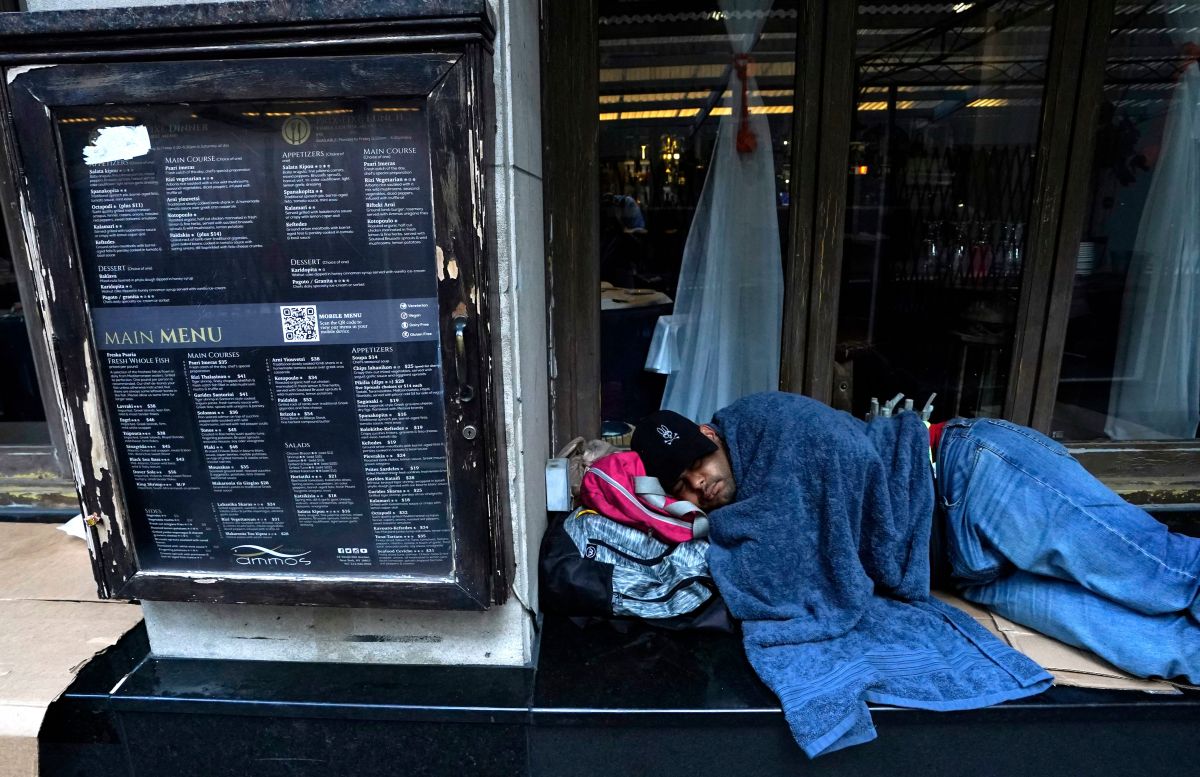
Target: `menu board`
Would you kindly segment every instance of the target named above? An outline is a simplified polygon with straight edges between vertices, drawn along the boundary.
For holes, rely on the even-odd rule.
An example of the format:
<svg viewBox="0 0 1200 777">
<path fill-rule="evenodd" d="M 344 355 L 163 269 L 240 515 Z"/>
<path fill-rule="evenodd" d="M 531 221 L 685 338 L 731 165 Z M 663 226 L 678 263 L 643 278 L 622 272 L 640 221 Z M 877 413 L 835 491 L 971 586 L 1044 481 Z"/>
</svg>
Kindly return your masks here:
<svg viewBox="0 0 1200 777">
<path fill-rule="evenodd" d="M 110 106 L 55 115 L 86 287 L 103 397 L 114 433 L 124 494 L 141 569 L 263 575 L 309 573 L 361 576 L 447 576 L 453 573 L 428 130 L 421 102 L 362 101 Z"/>
</svg>

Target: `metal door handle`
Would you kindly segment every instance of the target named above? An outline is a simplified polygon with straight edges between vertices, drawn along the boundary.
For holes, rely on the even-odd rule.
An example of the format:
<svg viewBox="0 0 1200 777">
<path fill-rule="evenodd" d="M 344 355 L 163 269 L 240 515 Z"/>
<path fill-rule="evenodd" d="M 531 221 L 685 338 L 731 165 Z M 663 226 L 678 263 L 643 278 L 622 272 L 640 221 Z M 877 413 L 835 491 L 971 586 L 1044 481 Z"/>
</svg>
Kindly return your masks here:
<svg viewBox="0 0 1200 777">
<path fill-rule="evenodd" d="M 457 315 L 452 318 L 455 341 L 455 361 L 456 375 L 459 388 L 459 399 L 463 402 L 471 402 L 474 397 L 474 388 L 467 382 L 466 367 L 466 353 L 465 336 L 468 320 L 465 315 Z"/>
</svg>

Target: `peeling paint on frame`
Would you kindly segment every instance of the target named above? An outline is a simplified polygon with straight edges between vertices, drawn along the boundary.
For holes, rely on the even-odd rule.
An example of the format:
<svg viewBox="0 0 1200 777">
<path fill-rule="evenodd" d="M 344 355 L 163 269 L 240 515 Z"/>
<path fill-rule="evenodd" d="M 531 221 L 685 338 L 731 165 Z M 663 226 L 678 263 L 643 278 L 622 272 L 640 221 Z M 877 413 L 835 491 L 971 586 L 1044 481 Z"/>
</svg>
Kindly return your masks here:
<svg viewBox="0 0 1200 777">
<path fill-rule="evenodd" d="M 26 195 L 21 192 L 19 203 L 25 249 L 28 258 L 38 311 L 43 325 L 42 334 L 51 369 L 54 398 L 64 425 L 66 446 L 74 480 L 86 512 L 102 508 L 104 500 L 101 489 L 109 474 L 107 450 L 103 444 L 104 428 L 98 405 L 90 386 L 79 406 L 91 444 L 87 463 L 79 450 L 79 430 L 76 425 L 77 415 L 73 410 L 62 382 L 59 350 L 56 346 L 56 330 L 50 308 L 56 299 L 56 287 L 49 271 L 42 259 L 37 221 L 29 206 Z M 116 553 L 111 552 L 112 517 L 100 512 L 100 520 L 90 523 L 88 541 L 95 563 L 108 565 L 110 574 L 118 573 Z M 90 375 L 93 366 L 86 340 L 79 342 Z M 103 595 L 115 595 L 107 579 L 97 580 Z M 86 463 L 92 464 L 91 478 L 85 469 Z"/>
<path fill-rule="evenodd" d="M 6 71 L 6 83 L 10 85 L 13 84 L 16 78 L 25 73 L 35 70 L 47 68 L 57 67 L 57 65 L 51 64 L 32 64 L 28 65 L 23 65 L 10 68 Z"/>
</svg>

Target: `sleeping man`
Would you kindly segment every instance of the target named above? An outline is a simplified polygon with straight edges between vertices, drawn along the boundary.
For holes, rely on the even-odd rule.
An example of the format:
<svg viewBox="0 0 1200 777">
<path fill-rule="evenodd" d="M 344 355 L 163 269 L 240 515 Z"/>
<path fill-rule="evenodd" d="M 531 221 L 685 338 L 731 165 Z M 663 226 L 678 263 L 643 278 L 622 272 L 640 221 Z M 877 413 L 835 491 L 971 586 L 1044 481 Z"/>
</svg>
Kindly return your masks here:
<svg viewBox="0 0 1200 777">
<path fill-rule="evenodd" d="M 659 411 L 640 422 L 631 442 L 650 474 L 675 496 L 711 512 L 709 559 L 713 576 L 733 614 L 743 621 L 747 653 L 758 672 L 780 697 L 809 698 L 823 687 L 864 700 L 948 710 L 1027 694 L 1040 682 L 1022 662 L 1002 652 L 928 595 L 931 533 L 937 562 L 944 560 L 961 595 L 1014 621 L 1094 652 L 1138 676 L 1181 677 L 1200 684 L 1200 540 L 1174 533 L 1091 477 L 1058 443 L 1030 429 L 997 419 L 955 419 L 929 428 L 912 412 L 866 423 L 802 396 L 770 392 L 742 398 L 701 426 L 669 411 Z M 824 731 L 797 732 L 798 717 L 788 714 L 796 737 L 811 755 L 871 738 L 858 712 L 846 707 L 847 718 Z M 994 678 L 971 690 L 946 690 L 962 677 L 947 679 L 982 652 L 1003 668 L 1016 684 Z M 927 674 L 920 689 L 887 662 L 920 663 L 932 650 L 947 664 Z M 895 628 L 912 616 L 911 628 L 932 638 L 915 643 Z M 971 649 L 943 641 L 948 622 Z M 845 673 L 864 675 L 858 685 L 843 683 Z M 797 677 L 796 663 L 810 663 Z"/>
</svg>

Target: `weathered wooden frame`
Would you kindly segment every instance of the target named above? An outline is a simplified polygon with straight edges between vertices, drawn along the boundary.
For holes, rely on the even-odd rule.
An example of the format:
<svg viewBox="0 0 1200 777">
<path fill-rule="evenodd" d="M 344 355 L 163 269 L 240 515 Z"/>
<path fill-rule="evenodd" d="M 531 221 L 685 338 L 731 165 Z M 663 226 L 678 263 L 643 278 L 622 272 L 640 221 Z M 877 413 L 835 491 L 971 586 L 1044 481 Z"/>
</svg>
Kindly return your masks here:
<svg viewBox="0 0 1200 777">
<path fill-rule="evenodd" d="M 599 438 L 601 426 L 599 215 L 598 140 L 598 0 L 574 0 L 548 6 L 543 9 L 540 34 L 543 141 L 542 185 L 543 189 L 550 388 L 551 448 L 556 451 L 576 435 Z"/>
<path fill-rule="evenodd" d="M 9 69 L 2 108 L 12 119 L 4 135 L 17 213 L 10 215 L 10 225 L 23 233 L 24 263 L 32 280 L 57 399 L 66 427 L 66 442 L 92 539 L 94 567 L 101 596 L 192 601 L 423 608 L 483 609 L 505 599 L 512 565 L 500 464 L 504 432 L 498 421 L 498 388 L 492 371 L 496 360 L 492 333 L 498 322 L 490 194 L 492 113 L 491 54 L 486 36 L 428 40 L 420 53 L 326 57 L 92 63 Z M 54 109 L 110 103 L 198 102 L 261 99 L 384 97 L 415 97 L 426 99 L 432 157 L 435 239 L 439 261 L 456 263 L 457 272 L 438 272 L 443 364 L 454 364 L 450 315 L 465 312 L 471 324 L 466 333 L 468 382 L 476 388 L 474 401 L 464 401 L 453 369 L 444 374 L 447 459 L 450 464 L 454 572 L 449 578 L 213 575 L 153 571 L 139 568 L 115 455 L 111 422 L 106 416 L 78 257 L 52 122 Z M 461 432 L 469 424 L 479 433 L 469 441 Z"/>
</svg>

